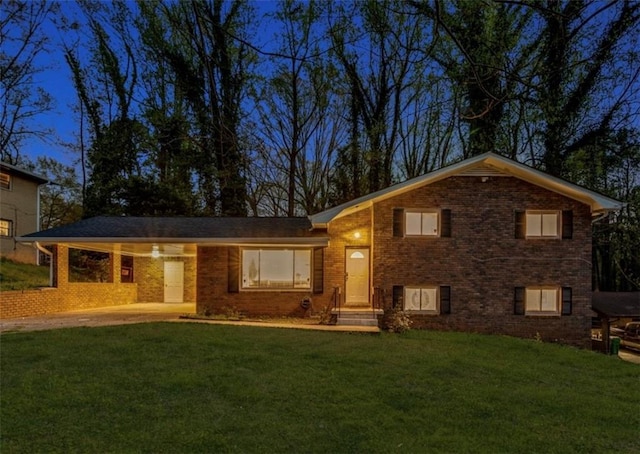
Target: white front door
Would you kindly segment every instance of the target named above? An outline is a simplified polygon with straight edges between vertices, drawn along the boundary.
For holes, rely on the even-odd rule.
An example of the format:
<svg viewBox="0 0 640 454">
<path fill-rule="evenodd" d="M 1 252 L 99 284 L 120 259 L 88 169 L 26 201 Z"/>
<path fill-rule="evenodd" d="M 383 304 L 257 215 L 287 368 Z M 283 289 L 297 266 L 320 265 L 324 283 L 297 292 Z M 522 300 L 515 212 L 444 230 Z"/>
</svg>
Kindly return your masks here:
<svg viewBox="0 0 640 454">
<path fill-rule="evenodd" d="M 356 305 L 369 306 L 369 248 L 346 248 L 346 271 L 345 294 L 345 305 Z"/>
<path fill-rule="evenodd" d="M 182 303 L 184 296 L 184 262 L 170 261 L 164 261 L 164 302 L 169 303 Z"/>
</svg>

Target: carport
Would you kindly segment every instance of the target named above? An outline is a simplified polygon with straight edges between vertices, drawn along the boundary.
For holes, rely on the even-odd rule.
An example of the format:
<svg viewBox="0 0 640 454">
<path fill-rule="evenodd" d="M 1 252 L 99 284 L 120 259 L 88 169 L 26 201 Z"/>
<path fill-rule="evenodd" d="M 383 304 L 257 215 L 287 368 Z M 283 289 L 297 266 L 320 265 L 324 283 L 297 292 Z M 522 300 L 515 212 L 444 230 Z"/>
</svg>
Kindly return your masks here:
<svg viewBox="0 0 640 454">
<path fill-rule="evenodd" d="M 610 334 L 611 324 L 625 318 L 632 319 L 640 319 L 640 292 L 594 292 L 592 298 L 592 310 L 595 312 L 602 323 L 602 339 L 604 343 L 604 353 L 610 353 Z"/>
</svg>

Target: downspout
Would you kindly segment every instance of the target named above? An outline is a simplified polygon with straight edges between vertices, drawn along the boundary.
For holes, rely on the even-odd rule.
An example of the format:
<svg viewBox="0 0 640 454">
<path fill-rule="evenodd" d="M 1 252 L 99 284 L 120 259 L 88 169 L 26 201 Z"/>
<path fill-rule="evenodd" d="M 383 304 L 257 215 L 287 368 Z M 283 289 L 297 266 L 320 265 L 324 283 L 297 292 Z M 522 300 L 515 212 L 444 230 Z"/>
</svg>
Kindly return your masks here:
<svg viewBox="0 0 640 454">
<path fill-rule="evenodd" d="M 35 248 L 39 251 L 49 256 L 50 257 L 49 264 L 49 287 L 53 287 L 54 279 L 53 272 L 54 258 L 54 254 L 50 251 L 41 245 L 40 244 L 37 240 L 34 244 Z"/>
</svg>

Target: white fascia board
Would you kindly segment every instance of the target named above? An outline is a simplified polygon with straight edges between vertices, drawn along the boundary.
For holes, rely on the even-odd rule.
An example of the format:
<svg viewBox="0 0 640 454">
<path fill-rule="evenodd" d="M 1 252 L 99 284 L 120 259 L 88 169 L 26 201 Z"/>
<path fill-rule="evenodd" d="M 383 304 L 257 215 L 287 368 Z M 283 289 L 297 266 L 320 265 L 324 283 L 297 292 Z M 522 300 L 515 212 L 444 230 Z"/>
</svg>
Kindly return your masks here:
<svg viewBox="0 0 640 454">
<path fill-rule="evenodd" d="M 331 221 L 369 207 L 376 203 L 426 185 L 431 184 L 485 163 L 523 180 L 589 205 L 593 214 L 619 210 L 625 205 L 621 202 L 579 186 L 499 155 L 492 153 L 485 153 L 445 167 L 429 173 L 362 197 L 309 217 L 314 228 L 325 228 Z"/>
</svg>

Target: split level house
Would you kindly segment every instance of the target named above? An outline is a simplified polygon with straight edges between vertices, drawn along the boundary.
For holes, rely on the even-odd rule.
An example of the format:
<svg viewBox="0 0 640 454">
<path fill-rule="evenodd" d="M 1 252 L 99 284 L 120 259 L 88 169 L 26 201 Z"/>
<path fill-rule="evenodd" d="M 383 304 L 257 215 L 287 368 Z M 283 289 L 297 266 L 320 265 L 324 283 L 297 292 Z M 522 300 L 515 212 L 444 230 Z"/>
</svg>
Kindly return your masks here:
<svg viewBox="0 0 640 454">
<path fill-rule="evenodd" d="M 17 237 L 39 230 L 40 226 L 40 187 L 48 182 L 47 179 L 4 162 L 0 162 L 0 256 L 19 262 L 35 264 L 38 262 L 38 251 L 27 245 L 23 245 L 16 241 Z"/>
<path fill-rule="evenodd" d="M 329 308 L 335 312 L 370 311 L 375 314 L 388 307 L 401 308 L 409 314 L 415 328 L 491 333 L 555 341 L 586 347 L 590 345 L 592 225 L 621 207 L 620 202 L 490 152 L 457 163 L 307 217 L 297 218 L 177 218 L 97 217 L 20 238 L 25 242 L 54 247 L 54 281 L 62 296 L 59 305 L 103 305 L 142 302 L 192 302 L 197 313 L 221 313 L 230 308 L 246 315 L 299 316 Z M 100 251 L 110 256 L 110 276 L 103 284 L 69 282 L 69 255 L 73 249 Z"/>
</svg>

